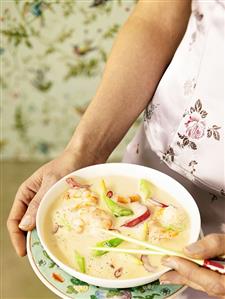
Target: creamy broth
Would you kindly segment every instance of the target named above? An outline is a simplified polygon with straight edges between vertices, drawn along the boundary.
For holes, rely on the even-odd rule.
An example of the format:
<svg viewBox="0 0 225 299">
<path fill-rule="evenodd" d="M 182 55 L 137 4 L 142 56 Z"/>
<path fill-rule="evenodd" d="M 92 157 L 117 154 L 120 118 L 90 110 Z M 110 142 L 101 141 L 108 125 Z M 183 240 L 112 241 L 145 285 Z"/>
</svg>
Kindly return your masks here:
<svg viewBox="0 0 225 299">
<path fill-rule="evenodd" d="M 77 251 L 85 262 L 85 273 L 96 277 L 100 277 L 108 279 L 128 279 L 151 275 L 151 272 L 162 271 L 161 256 L 147 256 L 152 269 L 147 271 L 140 255 L 114 252 L 109 252 L 100 256 L 95 256 L 92 249 L 98 242 L 113 239 L 110 235 L 99 230 L 98 227 L 114 229 L 118 229 L 120 233 L 151 243 L 179 251 L 187 244 L 189 236 L 189 221 L 187 213 L 177 201 L 165 191 L 154 186 L 151 197 L 155 202 L 150 199 L 143 199 L 140 195 L 139 181 L 136 178 L 116 176 L 85 180 L 78 178 L 73 178 L 78 182 L 82 184 L 90 185 L 89 191 L 85 191 L 85 188 L 73 187 L 75 188 L 68 187 L 68 191 L 58 197 L 50 207 L 47 214 L 48 216 L 44 221 L 44 239 L 50 250 L 57 258 L 65 264 L 77 270 L 82 272 L 76 257 Z M 100 182 L 103 178 L 108 192 L 110 189 L 113 193 L 112 200 L 120 205 L 134 211 L 133 215 L 119 217 L 115 217 L 105 202 L 100 195 Z M 151 215 L 143 221 L 132 227 L 120 226 L 134 219 L 135 219 L 140 208 L 148 209 Z M 124 241 L 115 248 L 133 248 L 144 249 L 133 244 Z M 126 204 L 122 204 L 119 200 L 129 199 L 131 195 L 137 202 L 130 202 Z M 79 197 L 80 190 L 86 194 L 84 199 Z M 166 207 L 158 206 L 158 203 L 163 203 Z M 94 202 L 88 202 L 90 197 Z"/>
</svg>

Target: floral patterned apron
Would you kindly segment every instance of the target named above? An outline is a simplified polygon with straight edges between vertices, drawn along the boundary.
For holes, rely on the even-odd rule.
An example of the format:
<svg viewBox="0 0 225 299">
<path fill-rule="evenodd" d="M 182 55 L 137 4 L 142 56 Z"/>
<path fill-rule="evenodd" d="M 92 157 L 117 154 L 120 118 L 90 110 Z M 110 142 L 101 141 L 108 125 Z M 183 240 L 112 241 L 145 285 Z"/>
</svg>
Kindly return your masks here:
<svg viewBox="0 0 225 299">
<path fill-rule="evenodd" d="M 143 124 L 132 141 L 128 146 L 122 161 L 148 166 L 159 170 L 173 177 L 186 187 L 195 199 L 201 213 L 203 234 L 225 231 L 225 196 L 224 159 L 224 61 L 225 2 L 217 0 L 208 1 L 192 0 L 192 12 L 186 32 L 171 62 L 161 80 L 151 102 L 145 111 Z M 178 298 L 200 298 L 205 299 L 210 297 L 198 291 L 188 289 Z"/>
</svg>

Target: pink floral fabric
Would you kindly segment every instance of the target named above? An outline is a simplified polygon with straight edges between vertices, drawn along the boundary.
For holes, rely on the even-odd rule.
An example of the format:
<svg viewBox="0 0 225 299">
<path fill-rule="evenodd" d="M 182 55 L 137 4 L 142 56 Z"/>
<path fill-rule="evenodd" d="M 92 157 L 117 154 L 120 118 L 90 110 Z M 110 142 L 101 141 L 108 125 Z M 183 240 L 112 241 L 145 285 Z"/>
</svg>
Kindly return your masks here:
<svg viewBox="0 0 225 299">
<path fill-rule="evenodd" d="M 184 123 L 183 127 L 180 128 L 180 132 L 178 132 L 178 137 L 182 140 L 178 141 L 177 140 L 177 145 L 182 148 L 186 146 L 190 146 L 193 150 L 197 150 L 197 148 L 198 140 L 203 138 L 205 135 L 208 138 L 212 137 L 216 140 L 220 140 L 220 129 L 222 128 L 215 124 L 210 127 L 208 126 L 207 128 L 207 122 L 206 118 L 208 114 L 209 113 L 204 110 L 203 111 L 202 103 L 200 99 L 198 99 L 195 104 L 194 107 L 190 107 L 190 109 L 183 115 L 184 119 L 183 121 Z"/>
<path fill-rule="evenodd" d="M 192 4 L 192 12 L 186 32 L 175 54 L 171 63 L 164 74 L 160 82 L 153 98 L 145 112 L 144 127 L 146 137 L 152 149 L 168 166 L 199 185 L 224 195 L 225 186 L 224 167 L 224 55 L 224 41 L 225 29 L 224 18 L 225 8 L 220 1 L 206 1 L 194 0 Z"/>
<path fill-rule="evenodd" d="M 205 133 L 205 129 L 206 127 L 205 122 L 201 120 L 198 115 L 194 115 L 190 116 L 185 124 L 186 128 L 186 133 L 188 136 L 189 137 L 193 139 L 199 139 L 203 137 Z"/>
</svg>

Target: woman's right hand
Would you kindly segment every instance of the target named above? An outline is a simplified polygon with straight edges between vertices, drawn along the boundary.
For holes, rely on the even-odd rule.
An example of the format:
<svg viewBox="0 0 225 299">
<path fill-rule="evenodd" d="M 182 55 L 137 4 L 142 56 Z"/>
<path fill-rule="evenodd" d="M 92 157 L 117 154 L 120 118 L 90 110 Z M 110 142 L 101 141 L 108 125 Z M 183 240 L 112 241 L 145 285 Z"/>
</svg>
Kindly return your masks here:
<svg viewBox="0 0 225 299">
<path fill-rule="evenodd" d="M 55 159 L 45 164 L 41 167 L 35 172 L 26 180 L 22 183 L 17 192 L 15 198 L 14 202 L 12 207 L 7 221 L 7 225 L 11 240 L 14 247 L 18 255 L 22 256 L 26 255 L 26 241 L 25 232 L 31 230 L 35 227 L 37 210 L 41 200 L 42 200 L 43 196 L 52 185 L 61 178 L 67 174 L 86 165 L 81 162 L 81 158 L 77 157 L 76 154 L 69 152 L 71 151 L 66 151 Z"/>
</svg>

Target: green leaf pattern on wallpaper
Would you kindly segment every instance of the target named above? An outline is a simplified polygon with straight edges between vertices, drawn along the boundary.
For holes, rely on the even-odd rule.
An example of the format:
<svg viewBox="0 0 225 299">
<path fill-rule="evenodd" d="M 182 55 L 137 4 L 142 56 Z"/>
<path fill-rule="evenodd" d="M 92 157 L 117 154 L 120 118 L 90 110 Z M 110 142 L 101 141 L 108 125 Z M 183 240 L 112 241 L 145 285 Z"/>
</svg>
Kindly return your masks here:
<svg viewBox="0 0 225 299">
<path fill-rule="evenodd" d="M 80 118 L 83 114 L 90 100 L 93 96 L 100 81 L 102 72 L 114 39 L 120 27 L 127 18 L 134 6 L 136 0 L 42 0 L 29 1 L 15 0 L 1 0 L 0 29 L 1 39 L 0 54 L 2 69 L 0 78 L 3 118 L 3 135 L 0 141 L 0 150 L 4 159 L 17 159 L 22 160 L 49 159 L 57 155 L 64 147 L 70 138 Z M 119 147 L 112 158 L 118 160 L 121 156 L 125 146 L 133 134 L 136 124 Z"/>
</svg>

